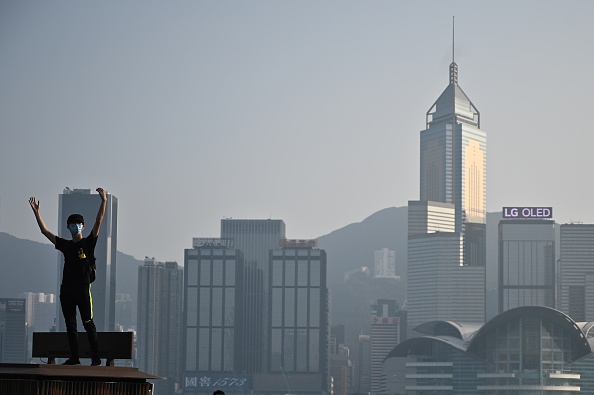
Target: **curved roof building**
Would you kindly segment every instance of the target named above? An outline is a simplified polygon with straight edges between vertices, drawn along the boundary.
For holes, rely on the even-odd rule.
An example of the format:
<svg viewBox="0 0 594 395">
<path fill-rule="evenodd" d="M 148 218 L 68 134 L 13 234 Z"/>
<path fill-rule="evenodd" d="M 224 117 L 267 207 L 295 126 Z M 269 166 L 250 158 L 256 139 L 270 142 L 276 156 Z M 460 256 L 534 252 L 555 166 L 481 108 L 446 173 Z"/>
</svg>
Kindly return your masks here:
<svg viewBox="0 0 594 395">
<path fill-rule="evenodd" d="M 490 394 L 521 395 L 586 393 L 594 395 L 594 356 L 593 349 L 594 323 L 577 323 L 564 313 L 548 307 L 528 306 L 506 311 L 480 327 L 452 321 L 434 321 L 423 324 L 414 329 L 426 335 L 406 340 L 393 349 L 384 361 L 384 371 L 389 392 L 399 394 Z"/>
</svg>

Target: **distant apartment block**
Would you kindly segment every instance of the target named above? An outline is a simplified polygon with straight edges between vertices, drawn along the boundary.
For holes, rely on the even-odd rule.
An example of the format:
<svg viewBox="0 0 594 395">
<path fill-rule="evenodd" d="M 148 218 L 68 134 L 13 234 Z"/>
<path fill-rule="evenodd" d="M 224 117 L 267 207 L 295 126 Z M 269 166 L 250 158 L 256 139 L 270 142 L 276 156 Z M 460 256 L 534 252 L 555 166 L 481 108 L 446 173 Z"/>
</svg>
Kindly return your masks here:
<svg viewBox="0 0 594 395">
<path fill-rule="evenodd" d="M 374 278 L 392 278 L 394 279 L 399 278 L 396 273 L 396 251 L 390 250 L 386 248 L 382 248 L 382 249 L 374 251 Z"/>
<path fill-rule="evenodd" d="M 164 378 L 154 384 L 160 393 L 173 395 L 179 382 L 180 366 L 179 368 L 183 289 L 183 272 L 176 262 L 158 262 L 153 258 L 145 258 L 144 265 L 138 268 L 138 306 L 137 329 L 137 359 L 140 370 Z"/>
</svg>

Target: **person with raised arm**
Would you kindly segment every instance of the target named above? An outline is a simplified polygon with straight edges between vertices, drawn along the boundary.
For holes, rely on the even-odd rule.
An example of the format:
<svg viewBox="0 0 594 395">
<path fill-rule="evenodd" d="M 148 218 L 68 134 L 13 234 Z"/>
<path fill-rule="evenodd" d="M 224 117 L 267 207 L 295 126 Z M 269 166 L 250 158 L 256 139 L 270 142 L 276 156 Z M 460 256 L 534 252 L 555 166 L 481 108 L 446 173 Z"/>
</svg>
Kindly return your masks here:
<svg viewBox="0 0 594 395">
<path fill-rule="evenodd" d="M 83 237 L 82 232 L 84 228 L 84 217 L 80 214 L 71 214 L 67 220 L 67 226 L 71 235 L 71 239 L 67 240 L 59 237 L 48 230 L 40 214 L 40 202 L 34 197 L 29 198 L 29 203 L 32 209 L 41 232 L 64 256 L 64 264 L 60 289 L 60 301 L 63 314 L 65 320 L 70 351 L 70 357 L 62 364 L 67 365 L 80 365 L 78 345 L 78 337 L 76 317 L 76 308 L 78 307 L 83 325 L 87 334 L 91 351 L 91 366 L 101 365 L 96 329 L 93 319 L 93 311 L 91 291 L 91 284 L 95 277 L 95 262 L 94 252 L 98 236 L 105 213 L 107 201 L 107 192 L 102 188 L 96 188 L 101 198 L 101 202 L 92 231 L 87 237 Z"/>
</svg>

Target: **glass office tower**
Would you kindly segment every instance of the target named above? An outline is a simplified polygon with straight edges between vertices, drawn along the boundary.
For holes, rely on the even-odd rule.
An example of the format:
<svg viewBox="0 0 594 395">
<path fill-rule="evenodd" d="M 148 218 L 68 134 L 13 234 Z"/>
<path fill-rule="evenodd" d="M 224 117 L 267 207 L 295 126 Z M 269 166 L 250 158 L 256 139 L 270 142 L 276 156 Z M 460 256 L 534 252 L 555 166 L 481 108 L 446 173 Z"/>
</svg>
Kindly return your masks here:
<svg viewBox="0 0 594 395">
<path fill-rule="evenodd" d="M 271 313 L 268 320 L 269 332 L 267 362 L 269 373 L 279 373 L 287 379 L 286 393 L 305 391 L 311 391 L 312 386 L 317 388 L 319 392 L 328 390 L 328 340 L 329 336 L 328 295 L 326 284 L 326 254 L 324 250 L 306 247 L 288 246 L 284 248 L 273 249 L 270 253 L 269 275 L 271 279 L 269 289 L 269 309 Z"/>
<path fill-rule="evenodd" d="M 499 224 L 499 314 L 513 308 L 525 306 L 538 306 L 555 307 L 555 272 L 555 224 L 553 220 L 537 219 L 519 219 L 515 220 L 501 220 Z"/>
</svg>

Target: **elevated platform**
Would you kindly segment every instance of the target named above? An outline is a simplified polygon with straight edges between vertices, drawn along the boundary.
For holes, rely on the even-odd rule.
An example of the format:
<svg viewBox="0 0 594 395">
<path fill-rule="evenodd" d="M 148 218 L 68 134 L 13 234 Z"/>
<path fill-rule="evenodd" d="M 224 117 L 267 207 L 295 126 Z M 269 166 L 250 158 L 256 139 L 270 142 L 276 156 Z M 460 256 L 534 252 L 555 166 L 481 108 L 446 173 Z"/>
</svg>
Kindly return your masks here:
<svg viewBox="0 0 594 395">
<path fill-rule="evenodd" d="M 84 366 L 80 365 L 70 366 L 47 364 L 0 364 L 0 394 L 30 394 L 91 395 L 153 395 L 152 384 L 146 380 L 160 378 L 140 371 L 136 368 L 104 366 Z"/>
</svg>

